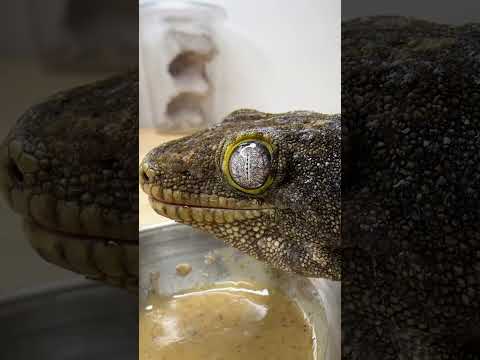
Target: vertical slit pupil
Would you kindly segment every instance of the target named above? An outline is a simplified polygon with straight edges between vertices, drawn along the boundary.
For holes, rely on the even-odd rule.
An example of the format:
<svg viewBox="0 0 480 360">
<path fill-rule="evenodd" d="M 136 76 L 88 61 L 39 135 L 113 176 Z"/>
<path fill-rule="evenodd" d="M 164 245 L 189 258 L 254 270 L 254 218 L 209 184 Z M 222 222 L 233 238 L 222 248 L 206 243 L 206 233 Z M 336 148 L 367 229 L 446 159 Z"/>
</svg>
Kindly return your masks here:
<svg viewBox="0 0 480 360">
<path fill-rule="evenodd" d="M 271 163 L 270 154 L 267 148 L 262 144 L 252 141 L 251 141 L 240 144 L 235 150 L 230 158 L 230 165 L 229 163 L 231 177 L 238 185 L 246 189 L 257 189 L 264 185 L 271 171 Z"/>
</svg>

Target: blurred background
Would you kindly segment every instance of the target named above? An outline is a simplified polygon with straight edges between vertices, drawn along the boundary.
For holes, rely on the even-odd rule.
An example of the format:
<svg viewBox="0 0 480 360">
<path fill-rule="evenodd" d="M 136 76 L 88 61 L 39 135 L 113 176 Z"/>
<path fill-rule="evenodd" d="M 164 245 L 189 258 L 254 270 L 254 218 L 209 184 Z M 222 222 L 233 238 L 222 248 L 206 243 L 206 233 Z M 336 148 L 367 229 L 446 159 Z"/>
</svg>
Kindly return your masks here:
<svg viewBox="0 0 480 360">
<path fill-rule="evenodd" d="M 0 122 L 0 137 L 2 142 L 21 114 L 31 106 L 53 93 L 103 78 L 138 64 L 138 2 L 129 0 L 79 1 L 52 0 L 47 2 L 38 0 L 20 0 L 0 3 L 0 72 L 2 79 L 0 90 L 1 117 Z M 24 235 L 20 218 L 0 202 L 0 243 L 2 247 L 0 266 L 0 296 L 4 296 L 34 287 L 42 287 L 61 282 L 69 282 L 82 277 L 45 262 L 31 249 L 28 241 Z"/>
<path fill-rule="evenodd" d="M 97 283 L 44 261 L 32 248 L 22 229 L 22 221 L 1 199 L 0 204 L 0 320 L 2 324 L 0 355 L 1 360 L 44 359 L 134 359 L 138 352 L 137 328 L 138 298 L 124 291 Z M 4 139 L 19 117 L 29 108 L 54 93 L 98 80 L 138 65 L 138 2 L 134 0 L 48 0 L 1 1 L 0 8 L 0 74 L 2 81 L 0 88 L 0 143 Z"/>
</svg>

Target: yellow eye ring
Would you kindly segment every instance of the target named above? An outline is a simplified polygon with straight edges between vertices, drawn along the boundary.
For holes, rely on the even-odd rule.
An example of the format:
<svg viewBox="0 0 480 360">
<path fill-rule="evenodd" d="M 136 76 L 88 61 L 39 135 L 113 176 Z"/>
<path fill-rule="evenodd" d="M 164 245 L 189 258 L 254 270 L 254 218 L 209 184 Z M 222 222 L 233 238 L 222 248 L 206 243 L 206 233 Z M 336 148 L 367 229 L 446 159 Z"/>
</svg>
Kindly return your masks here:
<svg viewBox="0 0 480 360">
<path fill-rule="evenodd" d="M 270 159 L 273 160 L 275 148 L 272 144 L 262 138 L 249 134 L 240 137 L 226 146 L 224 153 L 222 164 L 222 170 L 225 178 L 230 186 L 242 192 L 253 195 L 258 195 L 264 192 L 273 184 L 274 178 L 271 171 L 261 186 L 254 188 L 246 188 L 237 183 L 233 178 L 230 167 L 230 163 L 232 156 L 240 146 L 250 143 L 260 144 L 268 151 Z"/>
</svg>

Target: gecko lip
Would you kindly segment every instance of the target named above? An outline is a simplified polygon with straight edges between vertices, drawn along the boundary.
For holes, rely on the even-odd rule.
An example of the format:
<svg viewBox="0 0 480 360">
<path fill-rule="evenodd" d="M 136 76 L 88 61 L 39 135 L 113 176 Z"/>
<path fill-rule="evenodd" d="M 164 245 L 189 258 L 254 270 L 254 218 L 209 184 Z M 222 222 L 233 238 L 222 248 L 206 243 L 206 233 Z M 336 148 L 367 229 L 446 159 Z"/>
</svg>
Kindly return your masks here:
<svg viewBox="0 0 480 360">
<path fill-rule="evenodd" d="M 135 241 L 135 234 L 134 223 L 130 218 L 122 219 L 113 211 L 106 210 L 94 205 L 83 206 L 75 202 L 60 200 L 47 193 L 34 194 L 30 191 L 13 187 L 6 196 L 10 203 L 11 208 L 21 216 L 48 231 L 71 236 L 77 236 L 90 238 L 107 239 L 114 241 Z"/>
<path fill-rule="evenodd" d="M 242 200 L 214 195 L 202 194 L 199 195 L 181 191 L 164 188 L 161 186 L 149 183 L 144 183 L 142 186 L 144 192 L 157 201 L 167 204 L 183 206 L 188 206 L 202 208 L 207 208 L 229 210 L 251 210 L 270 209 L 273 207 L 261 203 L 258 199 L 246 200 Z"/>
<path fill-rule="evenodd" d="M 144 192 L 148 194 L 151 206 L 158 214 L 183 223 L 214 223 L 219 224 L 239 222 L 264 216 L 273 212 L 273 208 L 261 203 L 257 200 L 241 200 L 213 195 L 200 194 L 200 195 L 183 192 L 177 190 L 165 189 L 157 185 L 145 183 L 142 185 Z"/>
<path fill-rule="evenodd" d="M 165 203 L 157 200 L 150 196 L 149 198 L 152 208 L 159 214 L 176 221 L 189 224 L 196 223 L 208 223 L 225 224 L 245 221 L 246 220 L 259 218 L 272 213 L 274 209 L 231 209 L 207 207 L 198 207 L 187 205 Z"/>
</svg>

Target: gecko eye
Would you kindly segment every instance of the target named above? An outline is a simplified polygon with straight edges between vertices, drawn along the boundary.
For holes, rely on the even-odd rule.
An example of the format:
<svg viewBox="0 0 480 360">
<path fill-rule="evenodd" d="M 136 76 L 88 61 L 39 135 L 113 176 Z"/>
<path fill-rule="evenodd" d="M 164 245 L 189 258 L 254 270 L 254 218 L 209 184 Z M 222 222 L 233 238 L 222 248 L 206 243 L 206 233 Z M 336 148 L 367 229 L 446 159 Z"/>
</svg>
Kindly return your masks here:
<svg viewBox="0 0 480 360">
<path fill-rule="evenodd" d="M 230 174 L 233 180 L 241 187 L 248 190 L 257 189 L 264 185 L 270 175 L 271 167 L 271 157 L 269 152 L 264 145 L 253 141 L 249 141 L 238 145 L 233 152 L 230 158 L 229 165 Z"/>
<path fill-rule="evenodd" d="M 273 151 L 271 145 L 261 140 L 254 140 L 246 139 L 229 145 L 225 152 L 223 167 L 223 171 L 229 184 L 240 191 L 251 194 L 259 194 L 265 191 L 273 182 L 272 171 L 272 155 Z"/>
</svg>

